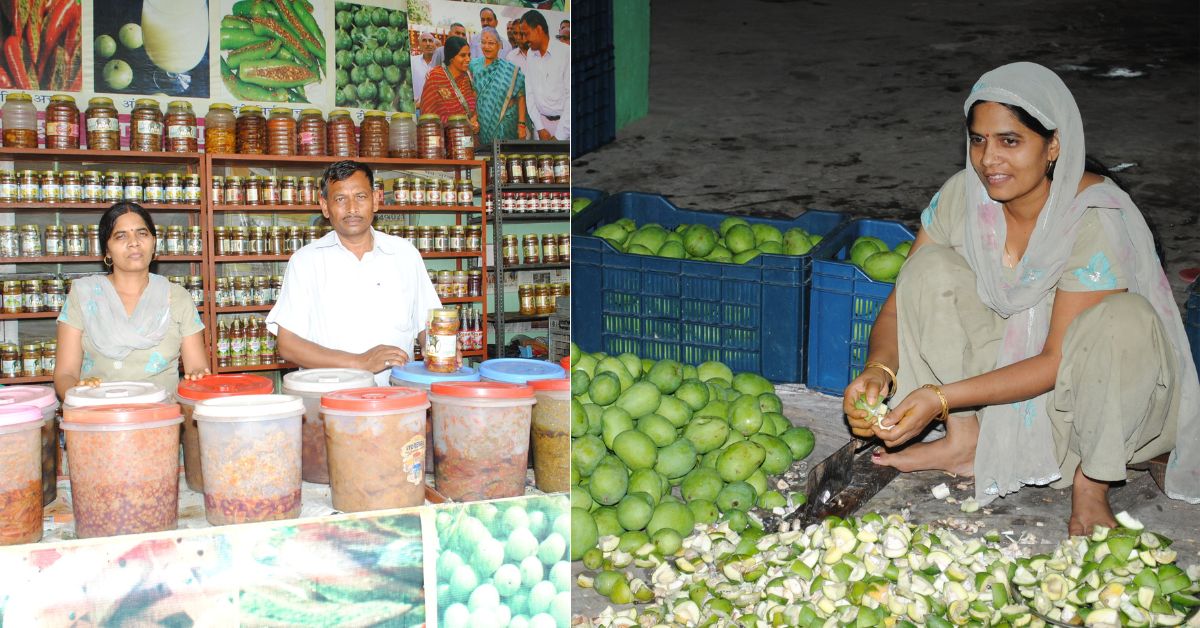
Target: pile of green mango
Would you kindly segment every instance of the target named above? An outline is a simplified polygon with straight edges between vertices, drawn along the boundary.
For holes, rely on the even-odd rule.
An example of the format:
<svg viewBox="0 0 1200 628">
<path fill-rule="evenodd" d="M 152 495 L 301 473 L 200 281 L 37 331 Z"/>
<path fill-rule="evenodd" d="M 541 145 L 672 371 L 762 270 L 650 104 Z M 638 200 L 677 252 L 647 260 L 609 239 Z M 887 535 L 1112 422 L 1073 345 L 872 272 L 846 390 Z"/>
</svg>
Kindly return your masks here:
<svg viewBox="0 0 1200 628">
<path fill-rule="evenodd" d="M 741 217 L 728 217 L 722 221 L 718 230 L 703 224 L 681 224 L 670 231 L 658 223 L 649 223 L 638 226 L 631 218 L 623 218 L 595 229 L 591 235 L 602 238 L 624 253 L 655 256 L 667 258 L 743 264 L 762 254 L 772 254 L 798 256 L 806 255 L 821 241 L 822 236 L 810 233 L 799 227 L 789 228 L 785 233 L 766 223 L 751 223 Z"/>
<path fill-rule="evenodd" d="M 856 239 L 851 246 L 849 252 L 849 259 L 853 264 L 861 269 L 873 280 L 887 282 L 894 282 L 905 260 L 912 245 L 913 240 L 905 240 L 898 244 L 894 249 L 890 249 L 884 241 L 876 237 L 864 236 Z"/>
</svg>

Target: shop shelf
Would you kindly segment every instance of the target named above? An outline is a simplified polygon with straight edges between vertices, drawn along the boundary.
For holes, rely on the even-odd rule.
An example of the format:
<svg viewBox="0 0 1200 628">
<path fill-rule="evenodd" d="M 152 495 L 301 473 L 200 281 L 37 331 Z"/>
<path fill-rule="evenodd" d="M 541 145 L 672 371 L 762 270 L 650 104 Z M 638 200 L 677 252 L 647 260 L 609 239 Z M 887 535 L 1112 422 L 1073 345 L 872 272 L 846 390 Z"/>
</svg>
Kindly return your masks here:
<svg viewBox="0 0 1200 628">
<path fill-rule="evenodd" d="M 0 264 L 64 264 L 97 263 L 102 261 L 102 257 L 98 256 L 42 256 L 38 257 L 0 257 Z M 160 263 L 203 262 L 203 256 L 174 255 L 160 255 L 155 258 L 155 262 Z"/>
<path fill-rule="evenodd" d="M 852 221 L 827 238 L 813 262 L 811 295 L 807 386 L 816 391 L 840 396 L 849 382 L 861 372 L 867 357 L 869 337 L 876 316 L 894 287 L 893 283 L 872 280 L 860 269 L 848 261 L 850 248 L 857 237 L 870 236 L 881 238 L 891 249 L 902 241 L 915 238 L 909 229 L 897 222 L 865 219 Z"/>
<path fill-rule="evenodd" d="M 275 363 L 267 365 L 239 366 L 217 367 L 217 373 L 234 373 L 293 369 L 300 368 L 295 363 L 286 362 L 284 363 Z"/>
<path fill-rule="evenodd" d="M 554 263 L 532 264 L 506 265 L 504 270 L 513 272 L 522 271 L 551 270 L 558 269 L 565 269 L 570 268 L 570 262 L 566 263 Z"/>
<path fill-rule="evenodd" d="M 12 211 L 17 212 L 22 210 L 53 211 L 64 213 L 106 211 L 115 203 L 102 202 L 72 203 L 60 202 L 56 203 L 42 202 L 23 202 L 0 203 L 0 211 Z M 186 213 L 199 212 L 202 206 L 198 204 L 180 204 L 150 203 L 138 202 L 142 207 L 150 212 L 167 213 Z"/>
<path fill-rule="evenodd" d="M 807 336 L 809 274 L 813 256 L 762 255 L 742 265 L 670 259 L 622 253 L 605 241 L 590 234 L 594 228 L 627 217 L 640 224 L 657 223 L 670 230 L 680 224 L 706 224 L 716 229 L 727 214 L 680 209 L 659 195 L 623 192 L 577 214 L 573 221 L 573 338 L 583 349 L 614 354 L 629 352 L 654 360 L 669 358 L 693 365 L 710 360 L 725 362 L 735 371 L 750 371 L 777 382 L 804 382 L 805 344 Z M 845 220 L 839 212 L 811 210 L 792 220 L 753 219 L 784 231 L 794 226 L 825 237 Z"/>
<path fill-rule="evenodd" d="M 296 204 L 286 205 L 272 205 L 214 204 L 211 209 L 215 212 L 267 213 L 283 212 L 304 213 L 317 213 L 322 211 L 319 205 L 300 205 Z"/>
<path fill-rule="evenodd" d="M 441 303 L 445 304 L 450 303 L 450 304 L 471 303 L 480 303 L 484 301 L 484 297 L 478 296 L 480 297 L 456 297 L 440 298 Z"/>
<path fill-rule="evenodd" d="M 274 306 L 274 302 L 273 304 L 241 306 L 224 306 L 214 308 L 214 312 L 218 315 L 224 314 L 247 313 L 269 312 Z"/>
<path fill-rule="evenodd" d="M 510 183 L 503 186 L 505 191 L 567 191 L 571 188 L 570 184 L 555 183 L 519 184 Z"/>
<path fill-rule="evenodd" d="M 522 314 L 518 311 L 504 313 L 504 319 L 505 323 L 533 322 L 534 321 L 547 320 L 553 313 L 541 314 Z M 494 321 L 495 318 L 494 313 L 488 313 L 488 321 Z"/>
<path fill-rule="evenodd" d="M 314 165 L 323 166 L 350 158 L 335 156 L 290 156 L 268 155 L 214 154 L 207 156 L 215 166 L 251 165 L 262 164 L 291 166 Z M 370 165 L 377 170 L 398 170 L 464 168 L 480 168 L 485 164 L 480 160 L 415 159 L 355 157 L 351 159 Z"/>
<path fill-rule="evenodd" d="M 1189 293 L 1189 297 L 1186 306 L 1185 326 L 1194 362 L 1200 366 L 1200 279 L 1192 283 Z"/>
<path fill-rule="evenodd" d="M 560 211 L 554 212 L 533 212 L 505 213 L 503 216 L 503 222 L 534 222 L 565 221 L 571 218 L 570 212 Z M 469 224 L 480 224 L 479 218 L 474 217 L 469 220 Z"/>
<path fill-rule="evenodd" d="M 44 311 L 46 312 L 28 313 L 22 313 L 0 314 L 0 321 L 5 320 L 19 320 L 42 319 L 57 318 L 61 313 L 57 311 Z"/>
<path fill-rule="evenodd" d="M 213 256 L 212 261 L 219 263 L 234 263 L 273 262 L 287 262 L 290 257 L 289 253 L 284 255 L 235 255 Z"/>
<path fill-rule="evenodd" d="M 28 160 L 43 163 L 49 161 L 123 163 L 186 165 L 198 165 L 204 157 L 203 153 L 180 152 L 148 152 L 124 150 L 116 151 L 105 151 L 81 149 L 59 149 L 0 147 L 0 159 Z"/>
<path fill-rule="evenodd" d="M 25 377 L 5 378 L 0 378 L 0 385 L 8 386 L 15 385 L 34 384 L 49 383 L 53 382 L 53 376 L 46 375 L 48 376 Z"/>
<path fill-rule="evenodd" d="M 479 251 L 463 251 L 461 252 L 422 252 L 421 255 L 423 259 L 444 259 L 467 258 L 479 258 L 484 254 Z"/>
</svg>

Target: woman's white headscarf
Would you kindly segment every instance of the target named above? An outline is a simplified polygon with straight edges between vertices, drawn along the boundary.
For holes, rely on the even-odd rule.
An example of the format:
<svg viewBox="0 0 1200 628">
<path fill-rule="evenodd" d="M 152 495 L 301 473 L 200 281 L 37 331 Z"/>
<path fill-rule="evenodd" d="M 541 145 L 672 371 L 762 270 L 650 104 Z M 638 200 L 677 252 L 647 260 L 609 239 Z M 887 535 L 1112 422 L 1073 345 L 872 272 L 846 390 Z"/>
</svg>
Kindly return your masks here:
<svg viewBox="0 0 1200 628">
<path fill-rule="evenodd" d="M 1033 356 L 1041 352 L 1049 329 L 1053 294 L 1069 258 L 1081 220 L 1088 210 L 1101 205 L 1100 220 L 1129 276 L 1129 291 L 1146 297 L 1162 321 L 1180 361 L 1181 408 L 1176 446 L 1168 465 L 1166 487 L 1169 497 L 1200 503 L 1200 387 L 1179 312 L 1155 251 L 1149 228 L 1131 198 L 1114 185 L 1103 186 L 1101 204 L 1092 193 L 1077 202 L 1077 191 L 1084 172 L 1085 148 L 1082 122 L 1076 102 L 1065 84 L 1054 72 L 1036 63 L 1020 62 L 1000 67 L 981 76 L 964 103 L 964 114 L 979 100 L 1019 106 L 1058 136 L 1060 152 L 1054 171 L 1050 192 L 1024 254 L 1011 276 L 1003 269 L 1001 259 L 1007 232 L 1001 204 L 992 200 L 972 167 L 969 144 L 967 150 L 965 257 L 976 274 L 978 292 L 983 302 L 1007 320 L 996 369 Z M 1045 484 L 1060 478 L 1049 417 L 1045 409 L 1049 392 L 1026 402 L 988 406 L 980 416 L 980 432 L 975 465 L 977 499 L 985 502 L 1019 489 L 1022 484 Z"/>
</svg>

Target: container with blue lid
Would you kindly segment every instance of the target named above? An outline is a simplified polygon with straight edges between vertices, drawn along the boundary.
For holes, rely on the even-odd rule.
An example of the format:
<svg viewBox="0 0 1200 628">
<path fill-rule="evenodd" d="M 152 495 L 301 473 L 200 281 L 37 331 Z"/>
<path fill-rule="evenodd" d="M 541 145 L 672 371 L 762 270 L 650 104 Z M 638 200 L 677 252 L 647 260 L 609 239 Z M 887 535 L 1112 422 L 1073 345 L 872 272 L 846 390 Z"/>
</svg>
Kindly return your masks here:
<svg viewBox="0 0 1200 628">
<path fill-rule="evenodd" d="M 567 377 L 565 370 L 557 364 L 543 361 L 517 358 L 499 358 L 483 362 L 480 366 L 480 372 L 482 380 L 518 384 L 524 385 L 531 381 L 547 379 L 561 379 Z"/>
<path fill-rule="evenodd" d="M 479 381 L 481 376 L 479 369 L 465 366 L 453 373 L 439 373 L 428 371 L 423 361 L 414 361 L 398 366 L 391 367 L 390 384 L 394 386 L 416 386 L 427 391 L 433 383 L 456 381 Z"/>
</svg>

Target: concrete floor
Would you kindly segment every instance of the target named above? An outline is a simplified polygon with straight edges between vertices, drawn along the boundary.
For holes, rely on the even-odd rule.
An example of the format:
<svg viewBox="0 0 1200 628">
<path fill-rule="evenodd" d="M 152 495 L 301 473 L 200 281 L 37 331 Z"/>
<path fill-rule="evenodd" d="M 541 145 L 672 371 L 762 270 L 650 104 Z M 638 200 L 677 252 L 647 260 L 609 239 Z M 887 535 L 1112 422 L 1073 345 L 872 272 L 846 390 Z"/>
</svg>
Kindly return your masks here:
<svg viewBox="0 0 1200 628">
<path fill-rule="evenodd" d="M 1123 165 L 1119 177 L 1162 237 L 1172 286 L 1181 305 L 1187 288 L 1178 271 L 1200 265 L 1200 125 L 1200 5 L 1191 0 L 1134 3 L 1020 0 L 1002 3 L 930 1 L 884 2 L 657 0 L 652 5 L 651 114 L 620 131 L 617 141 L 575 161 L 574 184 L 604 190 L 658 192 L 682 207 L 754 215 L 795 216 L 805 208 L 833 209 L 857 216 L 901 220 L 915 227 L 921 210 L 946 178 L 963 167 L 962 101 L 981 73 L 1009 61 L 1032 60 L 1056 69 L 1071 88 L 1083 114 L 1089 153 L 1110 167 Z M 1070 492 L 1029 487 L 971 516 L 931 496 L 929 488 L 945 481 L 959 500 L 973 493 L 971 481 L 929 472 L 901 475 L 862 510 L 892 511 L 907 507 L 916 521 L 936 521 L 964 530 L 1009 530 L 1033 551 L 1065 539 Z M 1112 492 L 1115 510 L 1127 509 L 1150 527 L 1176 539 L 1181 565 L 1199 561 L 1198 507 L 1168 500 L 1143 472 Z M 576 611 L 597 607 L 594 591 L 576 595 Z"/>
</svg>

